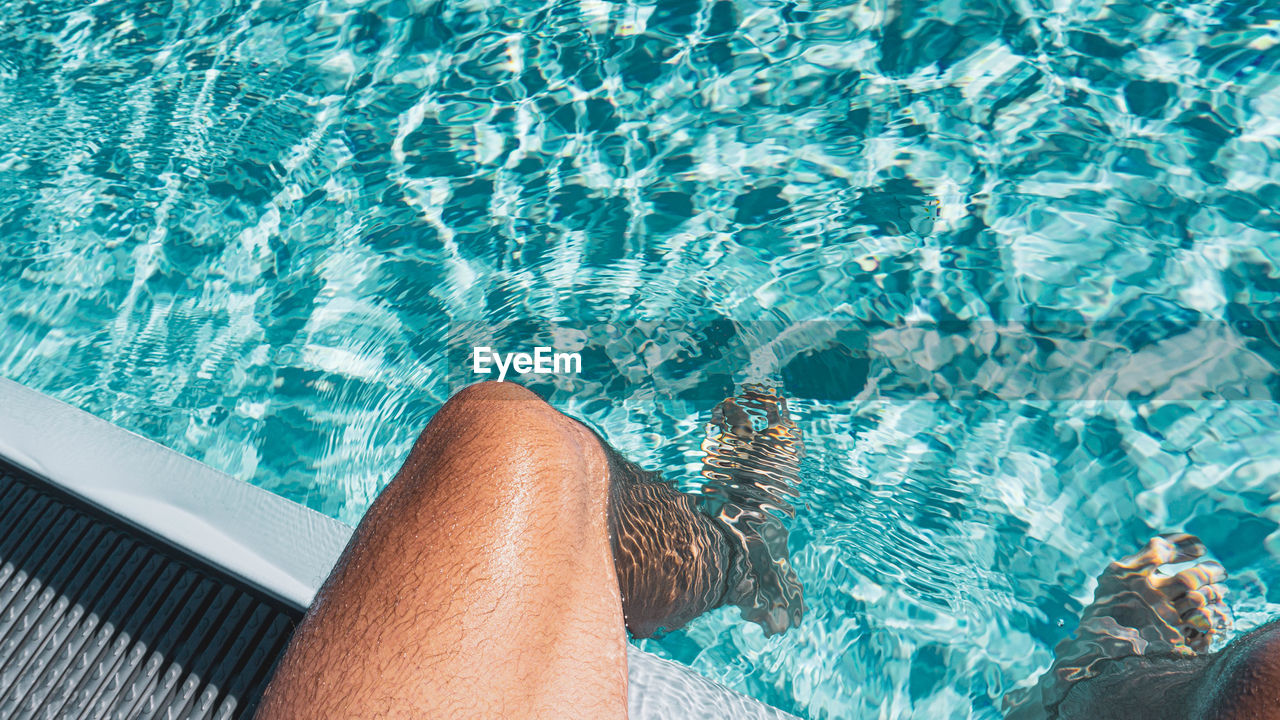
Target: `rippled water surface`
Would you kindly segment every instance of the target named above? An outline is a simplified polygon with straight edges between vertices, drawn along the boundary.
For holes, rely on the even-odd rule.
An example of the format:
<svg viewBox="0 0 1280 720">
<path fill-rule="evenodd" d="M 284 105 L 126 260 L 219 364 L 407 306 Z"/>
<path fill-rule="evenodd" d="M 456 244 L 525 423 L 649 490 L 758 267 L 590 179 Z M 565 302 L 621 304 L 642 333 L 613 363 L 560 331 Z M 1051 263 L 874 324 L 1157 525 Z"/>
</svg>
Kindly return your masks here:
<svg viewBox="0 0 1280 720">
<path fill-rule="evenodd" d="M 1049 648 L 1071 630 L 1103 564 L 1162 530 L 1197 532 L 1227 568 L 1240 628 L 1280 610 L 1280 407 L 1276 406 L 1280 295 L 1280 11 L 1267 2 L 952 2 L 491 2 L 0 2 L 0 373 L 348 522 L 356 522 L 437 407 L 467 375 L 462 354 L 473 340 L 518 350 L 540 339 L 583 351 L 584 373 L 538 385 L 557 405 L 591 422 L 624 452 L 693 486 L 710 409 L 743 382 L 780 383 L 809 447 L 789 545 L 809 606 L 801 627 L 771 639 L 725 610 L 645 646 L 796 714 L 817 718 L 997 718 L 1002 695 L 1049 665 Z"/>
</svg>

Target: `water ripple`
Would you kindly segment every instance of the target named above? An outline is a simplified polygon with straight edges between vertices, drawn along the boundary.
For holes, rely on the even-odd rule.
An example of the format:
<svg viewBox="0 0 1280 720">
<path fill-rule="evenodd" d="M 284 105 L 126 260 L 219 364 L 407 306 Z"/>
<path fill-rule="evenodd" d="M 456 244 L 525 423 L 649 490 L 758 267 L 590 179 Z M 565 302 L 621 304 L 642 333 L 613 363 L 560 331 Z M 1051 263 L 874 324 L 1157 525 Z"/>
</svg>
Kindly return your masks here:
<svg viewBox="0 0 1280 720">
<path fill-rule="evenodd" d="M 694 489 L 710 410 L 747 383 L 779 385 L 806 440 L 806 465 L 788 545 L 806 592 L 804 623 L 774 638 L 718 612 L 647 647 L 807 717 L 999 717 L 999 698 L 1049 665 L 1049 649 L 1070 630 L 1106 561 L 1164 530 L 1196 533 L 1226 566 L 1241 631 L 1269 615 L 1280 587 L 1278 364 L 1280 360 L 1280 148 L 1280 18 L 1264 4 L 1221 2 L 880 2 L 521 2 L 79 2 L 9 2 L 0 16 L 0 372 L 348 522 L 358 520 L 438 405 L 463 381 L 472 341 L 512 350 L 546 341 L 583 354 L 584 374 L 533 383 L 561 407 L 587 419 L 625 452 Z"/>
</svg>

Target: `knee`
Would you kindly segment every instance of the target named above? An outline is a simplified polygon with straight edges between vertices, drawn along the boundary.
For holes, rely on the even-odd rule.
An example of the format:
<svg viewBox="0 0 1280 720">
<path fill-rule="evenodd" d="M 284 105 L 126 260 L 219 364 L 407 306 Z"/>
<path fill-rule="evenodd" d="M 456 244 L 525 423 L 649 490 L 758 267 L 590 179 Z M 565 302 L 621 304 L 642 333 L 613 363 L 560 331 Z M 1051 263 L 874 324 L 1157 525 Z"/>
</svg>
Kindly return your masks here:
<svg viewBox="0 0 1280 720">
<path fill-rule="evenodd" d="M 559 412 L 535 393 L 520 385 L 509 382 L 487 381 L 468 386 L 457 392 L 444 404 L 428 426 L 445 425 L 451 430 L 484 428 L 498 435 L 508 444 L 519 445 L 533 440 L 552 441 L 562 435 L 575 436 L 583 432 L 590 434 L 581 424 Z"/>
<path fill-rule="evenodd" d="M 1280 720 L 1280 620 L 1261 627 L 1238 639 L 1216 657 L 1201 692 L 1200 712 L 1193 716 L 1226 720 Z"/>
<path fill-rule="evenodd" d="M 467 386 L 452 396 L 441 408 L 419 437 L 412 454 L 464 454 L 502 464 L 544 462 L 550 459 L 572 460 L 589 464 L 604 463 L 603 451 L 595 434 L 580 423 L 559 412 L 533 392 L 515 383 L 488 381 Z"/>
<path fill-rule="evenodd" d="M 500 408 L 529 411 L 554 410 L 535 393 L 520 385 L 512 382 L 486 381 L 466 386 L 454 394 L 442 407 L 441 412 L 448 410 L 456 412 L 492 412 Z"/>
<path fill-rule="evenodd" d="M 473 435 L 467 431 L 482 430 L 486 435 L 513 436 L 525 434 L 537 434 L 562 427 L 565 418 L 535 393 L 515 383 L 488 381 L 468 386 L 457 392 L 443 405 L 424 430 L 419 440 L 443 433 Z"/>
</svg>

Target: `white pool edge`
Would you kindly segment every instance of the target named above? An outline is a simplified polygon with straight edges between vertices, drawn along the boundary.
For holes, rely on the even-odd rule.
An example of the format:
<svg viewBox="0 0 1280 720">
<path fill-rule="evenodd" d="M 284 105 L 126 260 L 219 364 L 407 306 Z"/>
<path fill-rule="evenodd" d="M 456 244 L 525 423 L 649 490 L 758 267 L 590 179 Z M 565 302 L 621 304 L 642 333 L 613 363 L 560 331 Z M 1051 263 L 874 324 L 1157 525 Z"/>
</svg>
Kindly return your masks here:
<svg viewBox="0 0 1280 720">
<path fill-rule="evenodd" d="M 203 558 L 248 583 L 298 607 L 306 608 L 344 549 L 352 531 L 350 527 L 265 490 L 240 481 L 145 438 L 43 394 L 0 377 L 0 457 L 143 530 Z"/>
</svg>

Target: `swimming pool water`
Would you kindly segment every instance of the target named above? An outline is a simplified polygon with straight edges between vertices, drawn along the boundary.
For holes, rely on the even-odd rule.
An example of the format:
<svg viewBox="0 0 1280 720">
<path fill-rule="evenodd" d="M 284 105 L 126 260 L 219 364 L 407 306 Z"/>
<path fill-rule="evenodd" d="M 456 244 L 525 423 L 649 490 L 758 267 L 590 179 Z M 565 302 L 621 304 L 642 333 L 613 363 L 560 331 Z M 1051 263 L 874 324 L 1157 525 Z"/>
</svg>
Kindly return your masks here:
<svg viewBox="0 0 1280 720">
<path fill-rule="evenodd" d="M 809 1 L 510 2 L 6 2 L 0 15 L 0 373 L 347 522 L 356 522 L 439 404 L 467 375 L 460 348 L 477 338 L 514 351 L 544 337 L 584 350 L 584 373 L 538 387 L 638 461 L 694 484 L 708 411 L 743 381 L 780 383 L 809 446 L 790 544 L 809 610 L 800 628 L 770 639 L 724 610 L 645 647 L 785 709 L 812 718 L 998 718 L 1001 695 L 1046 668 L 1052 646 L 1070 631 L 1101 567 L 1161 530 L 1198 532 L 1232 575 L 1228 585 L 1241 629 L 1280 610 L 1280 412 L 1276 366 L 1280 361 L 1280 12 L 1265 2 Z"/>
</svg>

